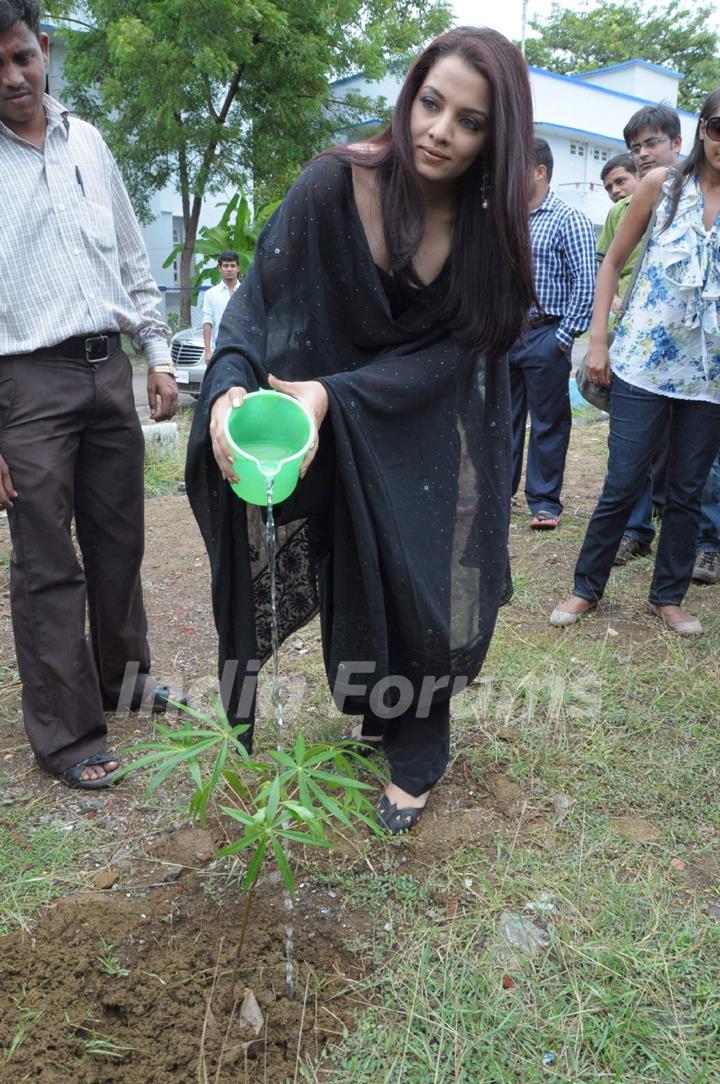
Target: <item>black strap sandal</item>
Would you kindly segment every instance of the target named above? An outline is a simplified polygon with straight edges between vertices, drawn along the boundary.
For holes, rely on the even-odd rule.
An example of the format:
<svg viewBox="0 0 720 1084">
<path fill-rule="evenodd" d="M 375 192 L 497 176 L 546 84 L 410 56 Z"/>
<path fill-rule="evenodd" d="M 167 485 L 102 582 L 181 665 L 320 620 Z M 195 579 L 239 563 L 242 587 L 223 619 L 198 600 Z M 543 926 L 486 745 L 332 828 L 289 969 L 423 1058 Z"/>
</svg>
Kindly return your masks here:
<svg viewBox="0 0 720 1084">
<path fill-rule="evenodd" d="M 155 686 L 153 697 L 152 710 L 152 714 L 166 713 L 169 703 L 183 706 L 187 706 L 188 698 L 186 694 L 179 692 L 173 692 L 167 684 L 159 684 Z"/>
<path fill-rule="evenodd" d="M 383 795 L 376 807 L 376 821 L 379 826 L 390 834 L 395 835 L 408 831 L 417 824 L 423 812 L 425 807 L 418 807 L 398 808 L 395 803 L 390 802 L 387 796 Z"/>
<path fill-rule="evenodd" d="M 117 758 L 107 753 L 99 753 L 87 757 L 61 772 L 49 772 L 52 776 L 70 788 L 86 790 L 97 790 L 106 788 L 118 782 L 116 770 L 109 772 L 97 779 L 82 779 L 81 776 L 84 769 L 89 766 L 101 766 L 111 762 L 117 762 Z"/>
</svg>

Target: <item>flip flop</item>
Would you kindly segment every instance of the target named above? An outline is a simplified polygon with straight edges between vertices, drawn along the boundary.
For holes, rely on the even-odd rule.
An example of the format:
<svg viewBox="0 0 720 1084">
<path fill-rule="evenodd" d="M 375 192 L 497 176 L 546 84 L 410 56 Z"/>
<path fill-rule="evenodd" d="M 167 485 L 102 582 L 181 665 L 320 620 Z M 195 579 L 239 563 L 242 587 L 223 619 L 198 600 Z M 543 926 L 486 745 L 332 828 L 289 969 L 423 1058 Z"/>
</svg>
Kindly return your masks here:
<svg viewBox="0 0 720 1084">
<path fill-rule="evenodd" d="M 559 526 L 560 520 L 560 515 L 551 513 L 547 511 L 541 510 L 532 518 L 530 526 L 532 530 L 554 530 Z"/>
</svg>

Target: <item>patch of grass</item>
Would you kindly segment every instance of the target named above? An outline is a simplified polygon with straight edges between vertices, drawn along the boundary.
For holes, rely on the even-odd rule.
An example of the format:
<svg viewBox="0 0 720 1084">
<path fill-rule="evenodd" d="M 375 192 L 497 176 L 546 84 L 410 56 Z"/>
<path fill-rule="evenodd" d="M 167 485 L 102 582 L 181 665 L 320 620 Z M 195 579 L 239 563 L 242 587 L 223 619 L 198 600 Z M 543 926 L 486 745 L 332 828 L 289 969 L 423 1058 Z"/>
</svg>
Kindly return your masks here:
<svg viewBox="0 0 720 1084">
<path fill-rule="evenodd" d="M 561 900 L 547 924 L 551 947 L 539 959 L 503 958 L 498 950 L 494 893 L 476 894 L 455 921 L 433 926 L 420 921 L 403 938 L 399 949 L 353 993 L 364 1005 L 357 1028 L 316 1070 L 317 1081 L 353 1080 L 353 1084 L 455 1082 L 462 1084 L 531 1084 L 549 1079 L 578 1082 L 697 1084 L 717 1080 L 720 1007 L 714 993 L 720 974 L 720 930 L 695 908 L 679 906 L 661 880 L 626 882 L 610 871 L 590 889 L 577 878 L 565 884 L 572 901 Z"/>
<path fill-rule="evenodd" d="M 97 1032 L 92 1031 L 89 1038 L 83 1041 L 83 1046 L 88 1053 L 99 1058 L 121 1059 L 136 1049 L 132 1046 L 119 1043 L 112 1037 L 101 1036 Z"/>
<path fill-rule="evenodd" d="M 475 795 L 452 799 L 481 817 L 499 776 L 518 798 L 491 815 L 483 837 L 446 847 L 409 846 L 419 896 L 432 895 L 433 909 L 395 907 L 393 938 L 373 946 L 371 978 L 352 990 L 361 1007 L 354 1030 L 306 1078 L 320 1083 L 351 1079 L 354 1084 L 529 1084 L 552 1079 L 584 1084 L 716 1084 L 720 1076 L 720 922 L 708 904 L 720 904 L 720 732 L 720 617 L 717 592 L 691 589 L 687 608 L 700 613 L 707 633 L 699 640 L 685 640 L 664 630 L 645 605 L 653 563 L 640 560 L 613 572 L 604 602 L 596 613 L 568 631 L 549 627 L 549 609 L 569 593 L 574 563 L 587 521 L 577 497 L 557 533 L 537 539 L 526 527 L 526 509 L 518 505 L 511 537 L 515 599 L 502 610 L 482 676 L 452 703 L 454 754 Z M 547 926 L 551 947 L 534 958 L 509 962 L 499 954 L 501 913 L 521 914 Z M 591 468 L 605 455 L 604 443 L 582 428 L 572 435 Z M 553 900 L 553 913 L 541 917 L 525 908 L 544 894 Z M 392 911 L 391 885 L 405 875 L 383 874 Z M 367 910 L 383 905 L 368 896 Z M 356 877 L 361 894 L 365 873 Z"/>
<path fill-rule="evenodd" d="M 102 952 L 98 954 L 98 962 L 100 966 L 100 971 L 104 974 L 120 977 L 125 977 L 131 974 L 129 969 L 122 966 L 119 957 L 113 952 L 114 946 L 108 942 L 104 937 L 100 937 Z"/>
<path fill-rule="evenodd" d="M 69 831 L 57 824 L 43 824 L 31 827 L 26 812 L 7 807 L 0 810 L 0 936 L 16 928 L 27 929 L 33 915 L 74 881 L 71 871 L 76 868 L 79 856 L 87 846 L 88 829 L 79 828 Z"/>
</svg>

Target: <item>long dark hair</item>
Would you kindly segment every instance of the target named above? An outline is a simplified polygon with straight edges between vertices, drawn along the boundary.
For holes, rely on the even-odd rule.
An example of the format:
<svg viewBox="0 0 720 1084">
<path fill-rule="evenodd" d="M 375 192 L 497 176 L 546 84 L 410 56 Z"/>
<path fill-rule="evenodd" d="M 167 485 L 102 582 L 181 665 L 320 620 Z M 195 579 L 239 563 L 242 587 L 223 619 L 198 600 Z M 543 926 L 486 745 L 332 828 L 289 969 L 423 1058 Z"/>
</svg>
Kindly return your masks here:
<svg viewBox="0 0 720 1084">
<path fill-rule="evenodd" d="M 662 228 L 667 229 L 672 222 L 677 211 L 682 189 L 688 178 L 691 177 L 698 182 L 706 160 L 703 147 L 703 141 L 700 137 L 701 121 L 707 120 L 712 116 L 720 115 L 720 87 L 709 94 L 702 107 L 696 129 L 692 150 L 680 167 L 674 173 L 669 214 Z"/>
<path fill-rule="evenodd" d="M 489 28 L 459 27 L 438 37 L 417 58 L 404 81 L 389 127 L 367 142 L 377 150 L 373 156 L 346 146 L 329 152 L 351 159 L 354 165 L 379 170 L 384 233 L 393 274 L 408 286 L 421 285 L 411 263 L 421 243 L 425 224 L 424 204 L 416 170 L 410 130 L 411 107 L 431 68 L 443 57 L 457 55 L 487 79 L 491 92 L 490 132 L 482 152 L 457 182 L 457 210 L 450 257 L 450 280 L 440 316 L 458 336 L 493 358 L 505 352 L 517 338 L 531 304 L 535 301 L 528 223 L 533 161 L 532 103 L 526 64 L 519 50 L 501 34 Z M 488 209 L 481 207 L 484 181 L 486 186 Z"/>
</svg>

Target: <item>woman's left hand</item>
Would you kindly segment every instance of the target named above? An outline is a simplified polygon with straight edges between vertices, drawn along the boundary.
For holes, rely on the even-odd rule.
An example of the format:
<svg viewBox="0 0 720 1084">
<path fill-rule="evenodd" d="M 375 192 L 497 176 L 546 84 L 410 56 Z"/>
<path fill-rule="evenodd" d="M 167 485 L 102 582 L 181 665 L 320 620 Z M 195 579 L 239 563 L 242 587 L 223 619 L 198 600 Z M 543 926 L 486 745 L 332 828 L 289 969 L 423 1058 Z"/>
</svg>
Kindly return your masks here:
<svg viewBox="0 0 720 1084">
<path fill-rule="evenodd" d="M 274 390 L 287 394 L 297 399 L 306 409 L 313 420 L 315 427 L 315 433 L 313 442 L 304 459 L 300 471 L 300 478 L 304 477 L 317 452 L 319 438 L 318 433 L 329 408 L 328 394 L 323 384 L 318 381 L 283 381 L 270 374 L 268 380 Z"/>
</svg>

